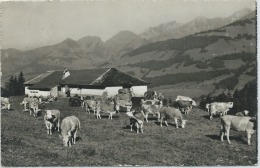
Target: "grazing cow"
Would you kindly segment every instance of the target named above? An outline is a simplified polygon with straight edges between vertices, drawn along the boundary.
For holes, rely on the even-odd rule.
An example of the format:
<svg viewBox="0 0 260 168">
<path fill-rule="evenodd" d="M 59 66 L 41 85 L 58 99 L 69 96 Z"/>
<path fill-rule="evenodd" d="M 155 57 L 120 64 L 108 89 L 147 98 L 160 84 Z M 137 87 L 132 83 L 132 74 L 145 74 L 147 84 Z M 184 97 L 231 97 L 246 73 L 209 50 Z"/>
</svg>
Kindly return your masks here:
<svg viewBox="0 0 260 168">
<path fill-rule="evenodd" d="M 213 118 L 213 115 L 217 115 L 215 114 L 220 113 L 222 115 L 227 115 L 227 111 L 229 111 L 229 109 L 233 107 L 233 102 L 214 102 L 209 105 L 210 120 L 214 119 Z"/>
<path fill-rule="evenodd" d="M 175 108 L 177 108 L 182 112 L 186 114 L 188 114 L 191 110 L 193 108 L 192 101 L 180 100 L 178 100 L 174 102 Z"/>
<path fill-rule="evenodd" d="M 59 135 L 63 142 L 63 144 L 66 148 L 67 146 L 71 147 L 72 143 L 75 144 L 76 144 L 76 134 L 78 129 L 80 129 L 80 122 L 78 118 L 74 116 L 68 116 L 62 120 L 61 127 L 61 135 Z"/>
<path fill-rule="evenodd" d="M 39 109 L 38 107 L 38 103 L 34 101 L 30 103 L 29 106 L 30 115 L 32 115 L 32 111 L 35 118 L 36 117 L 37 117 Z"/>
<path fill-rule="evenodd" d="M 41 102 L 37 99 L 39 98 L 25 97 L 21 103 L 20 104 L 20 105 L 24 105 L 24 110 L 27 110 L 27 103 L 29 107 L 30 109 L 30 104 L 33 102 L 35 102 L 39 104 Z"/>
<path fill-rule="evenodd" d="M 1 108 L 2 110 L 5 109 L 11 110 L 10 109 L 11 106 L 9 98 L 3 97 L 1 97 Z"/>
<path fill-rule="evenodd" d="M 105 113 L 109 114 L 109 118 L 107 118 L 112 120 L 112 118 L 113 114 L 114 114 L 116 113 L 115 106 L 114 102 L 109 102 L 111 103 L 105 102 L 99 102 L 98 104 L 97 111 L 96 116 L 97 114 L 97 120 L 98 118 L 101 119 L 100 113 L 102 112 Z"/>
<path fill-rule="evenodd" d="M 97 110 L 98 104 L 98 102 L 94 100 L 85 100 L 84 103 L 86 107 L 86 112 L 90 113 L 91 109 L 94 113 L 95 115 Z"/>
<path fill-rule="evenodd" d="M 61 130 L 60 129 L 60 111 L 58 110 L 46 110 L 44 117 L 44 121 L 46 125 L 47 129 L 47 134 L 52 135 L 52 129 L 54 126 L 54 131 L 57 127 L 57 131 Z"/>
<path fill-rule="evenodd" d="M 139 128 L 140 130 L 140 132 L 143 133 L 143 128 L 144 114 L 141 112 L 134 112 L 133 111 L 125 113 L 130 117 L 130 122 L 131 132 L 133 129 L 132 130 L 133 124 L 136 128 L 137 133 L 139 133 Z"/>
<path fill-rule="evenodd" d="M 223 142 L 224 133 L 227 137 L 227 139 L 229 144 L 231 143 L 229 137 L 230 128 L 232 128 L 237 131 L 245 131 L 247 134 L 247 142 L 249 146 L 250 144 L 251 134 L 255 133 L 254 128 L 256 120 L 256 118 L 254 118 L 246 116 L 238 116 L 226 115 L 221 117 L 221 141 Z"/>
<path fill-rule="evenodd" d="M 192 106 L 196 106 L 196 102 L 192 99 L 188 97 L 184 96 L 182 96 L 178 95 L 175 101 L 183 100 L 186 101 L 191 101 L 192 102 Z"/>
<path fill-rule="evenodd" d="M 168 126 L 167 119 L 174 119 L 176 126 L 177 129 L 178 127 L 178 119 L 181 123 L 181 127 L 184 128 L 185 128 L 185 127 L 187 120 L 183 120 L 183 118 L 180 110 L 172 107 L 165 107 L 160 109 L 160 118 L 161 120 L 160 124 L 161 128 L 162 126 L 163 119 L 165 119 L 165 123 L 167 127 Z"/>
<path fill-rule="evenodd" d="M 241 112 L 237 112 L 236 115 L 237 116 L 248 116 L 249 112 L 248 110 L 245 110 Z"/>
</svg>

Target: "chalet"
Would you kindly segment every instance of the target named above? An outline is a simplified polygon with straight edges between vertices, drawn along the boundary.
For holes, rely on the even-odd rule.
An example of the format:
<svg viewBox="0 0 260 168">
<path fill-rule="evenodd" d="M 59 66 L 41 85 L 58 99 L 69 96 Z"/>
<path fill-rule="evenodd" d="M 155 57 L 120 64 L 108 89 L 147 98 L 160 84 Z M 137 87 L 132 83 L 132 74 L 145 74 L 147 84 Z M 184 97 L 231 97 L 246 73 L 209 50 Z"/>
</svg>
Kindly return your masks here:
<svg viewBox="0 0 260 168">
<path fill-rule="evenodd" d="M 100 95 L 100 96 L 106 92 L 109 97 L 113 96 L 117 94 L 119 89 L 124 88 L 130 88 L 135 96 L 136 97 L 142 97 L 147 90 L 147 86 L 149 83 L 135 77 L 131 75 L 118 70 L 115 68 L 100 68 L 96 69 L 88 69 L 76 70 L 54 71 L 49 71 L 40 75 L 35 78 L 28 81 L 24 83 L 25 89 L 25 94 L 32 96 L 41 96 L 45 97 L 51 95 L 51 96 L 60 97 L 72 96 L 76 94 L 84 96 L 89 95 Z"/>
</svg>

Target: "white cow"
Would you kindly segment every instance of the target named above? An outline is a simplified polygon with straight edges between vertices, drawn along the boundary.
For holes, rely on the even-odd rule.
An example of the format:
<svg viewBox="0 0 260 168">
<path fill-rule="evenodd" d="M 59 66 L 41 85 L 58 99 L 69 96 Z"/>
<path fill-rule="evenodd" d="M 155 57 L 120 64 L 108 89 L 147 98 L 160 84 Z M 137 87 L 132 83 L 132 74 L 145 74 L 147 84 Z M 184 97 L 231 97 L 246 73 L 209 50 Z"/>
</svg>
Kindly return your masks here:
<svg viewBox="0 0 260 168">
<path fill-rule="evenodd" d="M 57 131 L 61 130 L 60 129 L 60 111 L 58 110 L 46 110 L 44 117 L 44 121 L 47 129 L 47 134 L 52 135 L 52 130 L 53 126 L 55 130 L 57 127 Z"/>
<path fill-rule="evenodd" d="M 30 109 L 30 104 L 33 102 L 35 102 L 39 104 L 40 104 L 40 100 L 39 102 L 38 98 L 26 97 L 25 97 L 21 103 L 20 104 L 20 105 L 24 105 L 24 110 L 27 110 L 27 103 Z"/>
<path fill-rule="evenodd" d="M 11 110 L 10 109 L 11 106 L 9 98 L 3 97 L 1 97 L 1 108 L 2 110 L 5 109 Z"/>
<path fill-rule="evenodd" d="M 102 112 L 108 114 L 109 114 L 108 120 L 109 119 L 113 120 L 112 119 L 112 117 L 115 113 L 116 115 L 116 111 L 114 102 L 106 103 L 108 102 L 102 102 L 98 103 L 97 111 L 96 116 L 97 114 L 97 120 L 98 118 L 101 119 L 101 117 L 100 113 Z"/>
<path fill-rule="evenodd" d="M 36 117 L 37 117 L 39 109 L 38 107 L 38 103 L 34 101 L 30 103 L 29 106 L 30 115 L 32 115 L 32 111 L 35 118 Z"/>
<path fill-rule="evenodd" d="M 71 147 L 72 143 L 75 144 L 76 144 L 76 134 L 78 129 L 80 129 L 80 122 L 78 118 L 74 116 L 68 116 L 62 120 L 61 127 L 61 135 L 59 135 L 63 142 L 63 144 L 66 148 L 67 146 Z"/>
<path fill-rule="evenodd" d="M 209 107 L 210 120 L 214 119 L 213 118 L 213 115 L 216 115 L 218 113 L 222 115 L 227 115 L 227 111 L 229 111 L 229 109 L 233 107 L 233 102 L 214 102 L 210 104 Z"/>
<path fill-rule="evenodd" d="M 245 131 L 247 134 L 247 140 L 249 146 L 250 144 L 251 134 L 255 133 L 254 128 L 256 120 L 256 118 L 254 118 L 246 116 L 238 116 L 226 115 L 222 117 L 221 118 L 221 141 L 223 141 L 224 134 L 225 136 L 226 134 L 229 145 L 231 143 L 229 137 L 230 128 L 232 128 L 237 131 Z"/>
<path fill-rule="evenodd" d="M 196 106 L 196 102 L 192 99 L 190 97 L 182 96 L 178 95 L 175 101 L 182 100 L 187 101 L 191 101 L 192 102 L 192 106 Z"/>
</svg>

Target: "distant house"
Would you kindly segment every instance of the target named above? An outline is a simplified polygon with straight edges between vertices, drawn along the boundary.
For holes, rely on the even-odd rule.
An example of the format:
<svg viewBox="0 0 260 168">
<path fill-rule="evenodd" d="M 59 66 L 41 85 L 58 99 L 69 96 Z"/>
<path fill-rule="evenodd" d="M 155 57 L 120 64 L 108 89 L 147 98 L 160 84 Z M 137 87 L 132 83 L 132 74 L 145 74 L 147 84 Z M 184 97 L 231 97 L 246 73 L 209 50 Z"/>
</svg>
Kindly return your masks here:
<svg viewBox="0 0 260 168">
<path fill-rule="evenodd" d="M 133 92 L 135 97 L 142 97 L 147 90 L 147 86 L 149 83 L 135 77 L 129 74 L 120 71 L 114 68 L 100 68 L 96 69 L 88 69 L 76 70 L 54 71 L 49 71 L 40 75 L 35 78 L 24 83 L 25 87 L 25 94 L 28 94 L 30 96 L 43 96 L 45 97 L 50 95 L 55 96 L 62 96 L 60 97 L 72 96 L 76 94 L 84 96 L 89 95 L 102 95 L 105 91 L 109 97 L 113 96 L 117 94 L 119 89 L 124 88 L 130 88 Z"/>
</svg>

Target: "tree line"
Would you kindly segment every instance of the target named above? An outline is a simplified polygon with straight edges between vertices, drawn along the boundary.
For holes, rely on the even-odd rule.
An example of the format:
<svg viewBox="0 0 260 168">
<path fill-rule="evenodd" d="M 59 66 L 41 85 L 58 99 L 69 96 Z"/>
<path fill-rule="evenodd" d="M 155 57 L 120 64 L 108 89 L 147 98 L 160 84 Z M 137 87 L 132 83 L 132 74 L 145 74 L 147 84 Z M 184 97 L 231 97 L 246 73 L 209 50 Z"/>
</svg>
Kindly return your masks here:
<svg viewBox="0 0 260 168">
<path fill-rule="evenodd" d="M 25 81 L 25 79 L 22 71 L 21 71 L 18 76 L 18 78 L 16 75 L 12 75 L 9 79 L 9 81 L 5 83 L 4 87 L 1 86 L 1 96 L 3 97 L 16 96 L 20 95 L 24 95 L 25 91 L 24 93 L 24 88 L 23 84 Z"/>
</svg>

